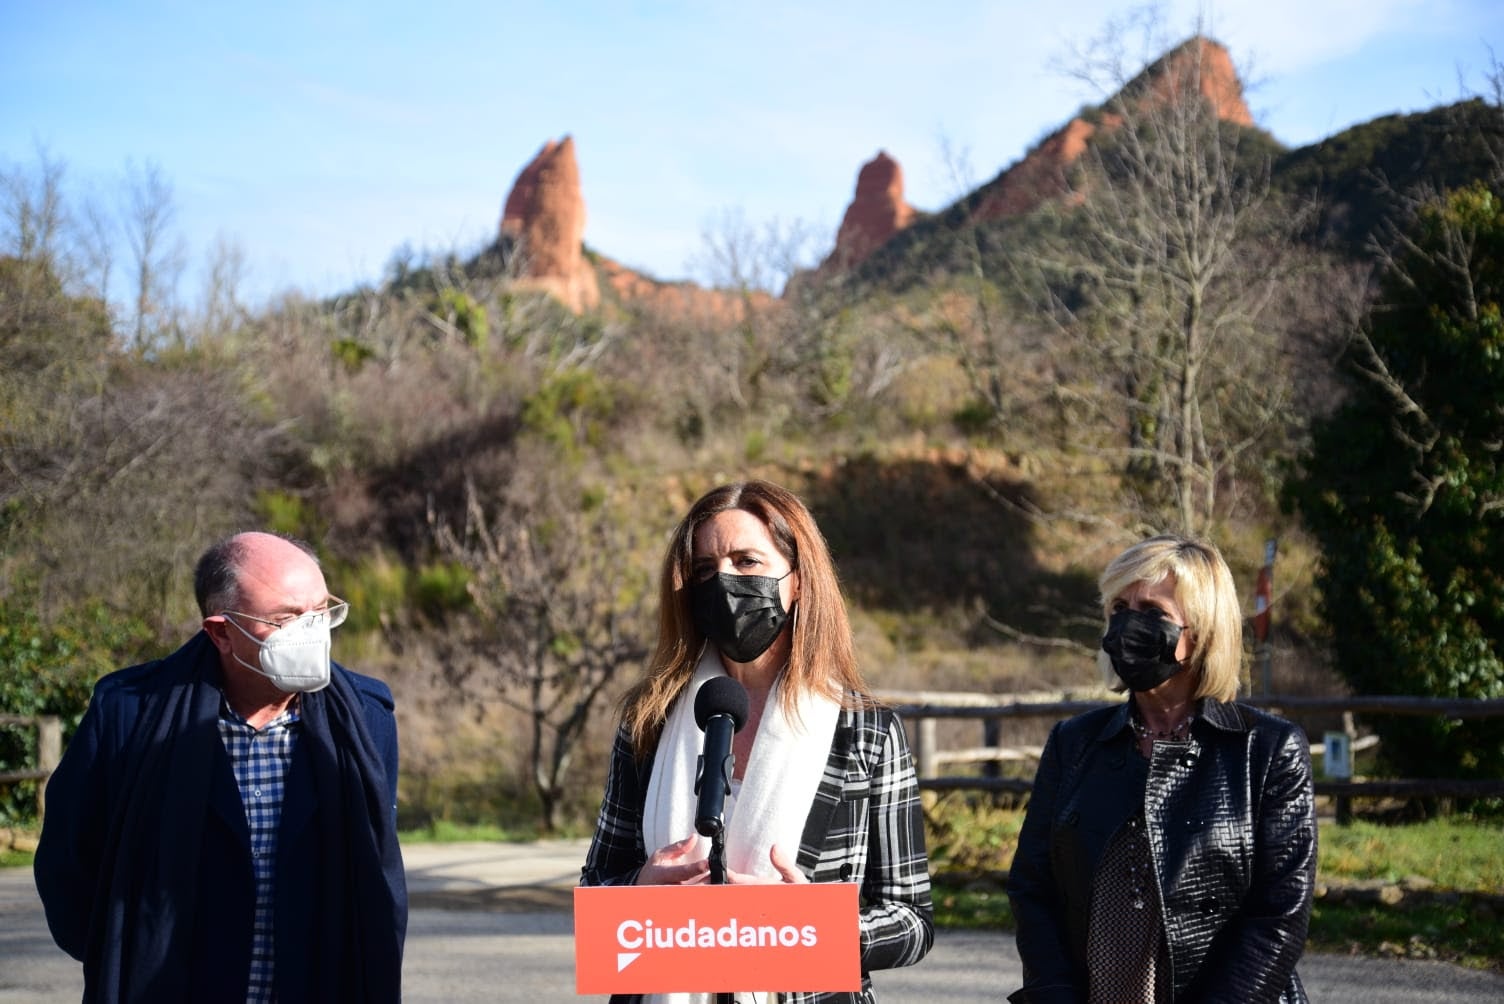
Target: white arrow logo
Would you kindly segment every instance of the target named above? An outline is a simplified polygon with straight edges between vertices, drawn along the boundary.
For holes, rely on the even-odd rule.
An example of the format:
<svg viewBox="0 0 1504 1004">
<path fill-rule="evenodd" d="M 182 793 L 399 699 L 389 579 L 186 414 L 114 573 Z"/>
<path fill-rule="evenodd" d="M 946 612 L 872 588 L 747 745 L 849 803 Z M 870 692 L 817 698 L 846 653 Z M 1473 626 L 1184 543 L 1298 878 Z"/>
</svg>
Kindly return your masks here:
<svg viewBox="0 0 1504 1004">
<path fill-rule="evenodd" d="M 641 953 L 633 952 L 618 952 L 618 972 L 620 972 L 639 957 Z"/>
</svg>

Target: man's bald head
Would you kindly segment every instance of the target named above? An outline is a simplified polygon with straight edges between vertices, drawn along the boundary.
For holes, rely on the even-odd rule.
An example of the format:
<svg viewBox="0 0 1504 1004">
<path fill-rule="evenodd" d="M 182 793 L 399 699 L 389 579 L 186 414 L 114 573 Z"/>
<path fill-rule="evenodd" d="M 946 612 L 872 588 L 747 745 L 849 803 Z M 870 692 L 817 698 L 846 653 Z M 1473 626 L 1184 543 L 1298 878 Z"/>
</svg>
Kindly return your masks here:
<svg viewBox="0 0 1504 1004">
<path fill-rule="evenodd" d="M 289 561 L 298 562 L 310 561 L 318 567 L 318 558 L 309 544 L 292 536 L 256 531 L 235 534 L 216 543 L 206 550 L 197 563 L 194 578 L 195 597 L 202 615 L 206 617 L 239 606 L 241 576 L 247 568 L 275 566 Z"/>
</svg>

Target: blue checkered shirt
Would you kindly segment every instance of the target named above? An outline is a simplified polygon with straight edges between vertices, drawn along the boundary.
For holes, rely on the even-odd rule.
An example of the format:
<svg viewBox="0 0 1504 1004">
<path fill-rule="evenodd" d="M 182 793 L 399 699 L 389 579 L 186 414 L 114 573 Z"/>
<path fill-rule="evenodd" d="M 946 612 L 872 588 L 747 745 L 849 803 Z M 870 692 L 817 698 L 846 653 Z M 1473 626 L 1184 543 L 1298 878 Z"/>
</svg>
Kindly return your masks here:
<svg viewBox="0 0 1504 1004">
<path fill-rule="evenodd" d="M 236 778 L 249 829 L 256 893 L 252 950 L 246 1004 L 270 1004 L 275 1001 L 273 927 L 275 899 L 275 870 L 278 830 L 284 795 L 286 775 L 301 727 L 296 704 L 257 731 L 222 700 L 218 728 Z"/>
</svg>

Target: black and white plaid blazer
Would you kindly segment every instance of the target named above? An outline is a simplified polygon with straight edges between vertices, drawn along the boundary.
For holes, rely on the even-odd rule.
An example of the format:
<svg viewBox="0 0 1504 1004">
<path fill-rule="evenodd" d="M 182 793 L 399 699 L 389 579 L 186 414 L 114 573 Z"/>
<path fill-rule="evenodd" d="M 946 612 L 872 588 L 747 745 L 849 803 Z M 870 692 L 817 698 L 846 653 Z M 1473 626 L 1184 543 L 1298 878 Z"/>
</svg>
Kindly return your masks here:
<svg viewBox="0 0 1504 1004">
<path fill-rule="evenodd" d="M 863 989 L 860 993 L 784 992 L 778 998 L 786 1004 L 851 1004 L 874 1001 L 868 972 L 918 963 L 932 946 L 934 926 L 922 813 L 915 771 L 903 727 L 892 709 L 871 705 L 843 709 L 802 836 L 797 865 L 812 882 L 856 881 L 860 883 L 860 940 Z M 581 879 L 586 886 L 634 883 L 648 856 L 642 834 L 642 816 L 652 757 L 641 763 L 634 758 L 629 735 L 620 727 L 614 742 L 604 797 Z"/>
</svg>

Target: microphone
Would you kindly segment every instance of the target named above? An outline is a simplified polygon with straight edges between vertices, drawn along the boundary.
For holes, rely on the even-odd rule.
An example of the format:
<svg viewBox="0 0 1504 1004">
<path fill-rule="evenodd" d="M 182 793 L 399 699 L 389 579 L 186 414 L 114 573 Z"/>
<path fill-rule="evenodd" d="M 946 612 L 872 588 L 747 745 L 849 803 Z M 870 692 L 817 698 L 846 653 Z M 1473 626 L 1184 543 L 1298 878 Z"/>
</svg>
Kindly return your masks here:
<svg viewBox="0 0 1504 1004">
<path fill-rule="evenodd" d="M 694 707 L 695 721 L 705 734 L 702 754 L 699 760 L 695 790 L 698 797 L 695 827 L 701 835 L 715 837 L 721 833 L 723 826 L 722 816 L 725 796 L 730 792 L 735 760 L 731 747 L 733 734 L 742 727 L 748 717 L 749 699 L 746 690 L 738 681 L 729 677 L 715 677 L 703 684 L 697 694 Z"/>
</svg>

